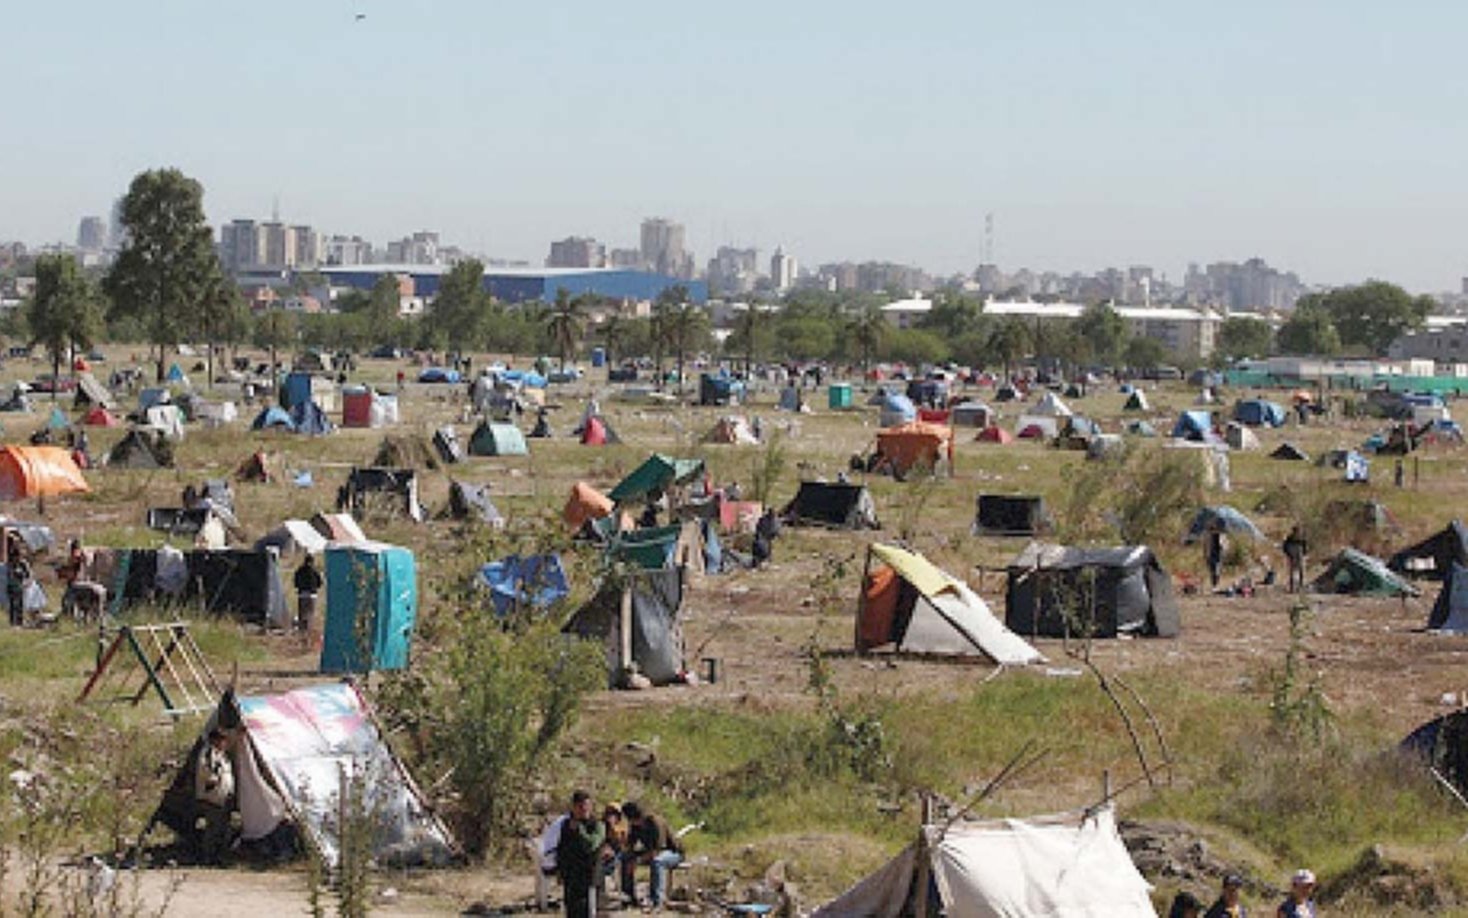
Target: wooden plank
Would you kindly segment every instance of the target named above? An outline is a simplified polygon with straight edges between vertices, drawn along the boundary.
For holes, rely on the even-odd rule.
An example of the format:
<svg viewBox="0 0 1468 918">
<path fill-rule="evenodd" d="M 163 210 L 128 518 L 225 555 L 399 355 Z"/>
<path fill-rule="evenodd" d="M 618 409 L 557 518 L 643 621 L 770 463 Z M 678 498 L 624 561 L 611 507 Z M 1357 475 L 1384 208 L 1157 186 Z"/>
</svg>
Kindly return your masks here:
<svg viewBox="0 0 1468 918">
<path fill-rule="evenodd" d="M 77 699 L 78 703 L 85 700 L 98 683 L 118 651 L 124 638 L 124 634 L 120 631 L 113 641 L 100 658 L 94 672 L 85 685 Z"/>
<path fill-rule="evenodd" d="M 124 633 L 136 655 L 137 659 L 144 670 L 148 683 L 154 687 L 163 701 L 165 708 L 170 714 L 174 713 L 175 706 L 157 672 L 149 664 L 147 655 L 137 641 L 130 626 L 124 626 Z"/>
</svg>

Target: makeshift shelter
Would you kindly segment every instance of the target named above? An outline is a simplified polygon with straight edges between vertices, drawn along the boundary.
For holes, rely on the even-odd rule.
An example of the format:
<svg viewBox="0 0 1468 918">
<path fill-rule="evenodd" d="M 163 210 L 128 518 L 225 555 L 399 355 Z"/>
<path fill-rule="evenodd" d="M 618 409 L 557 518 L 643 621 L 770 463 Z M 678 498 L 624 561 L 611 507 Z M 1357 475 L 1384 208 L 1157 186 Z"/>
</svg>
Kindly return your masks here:
<svg viewBox="0 0 1468 918">
<path fill-rule="evenodd" d="M 90 490 L 85 478 L 68 451 L 60 447 L 50 446 L 0 446 L 0 500 L 53 497 L 73 493 L 84 493 Z"/>
<path fill-rule="evenodd" d="M 313 528 L 330 542 L 345 544 L 356 544 L 369 541 L 358 523 L 349 513 L 316 513 L 309 522 Z"/>
<path fill-rule="evenodd" d="M 719 419 L 704 439 L 705 442 L 718 444 L 751 445 L 758 444 L 758 440 L 754 435 L 747 419 L 741 416 L 726 416 Z"/>
<path fill-rule="evenodd" d="M 113 427 L 120 426 L 120 420 L 105 408 L 99 405 L 92 408 L 85 414 L 81 423 L 86 426 L 107 427 Z"/>
<path fill-rule="evenodd" d="M 1427 625 L 1427 629 L 1452 634 L 1468 634 L 1468 566 L 1454 560 L 1447 570 L 1442 587 L 1430 613 Z"/>
<path fill-rule="evenodd" d="M 213 728 L 223 729 L 229 737 L 242 839 L 251 843 L 269 838 L 290 821 L 303 833 L 330 869 L 339 865 L 341 846 L 340 800 L 347 788 L 342 783 L 361 771 L 364 810 L 374 814 L 373 831 L 367 834 L 372 859 L 385 866 L 446 866 L 458 857 L 453 839 L 400 761 L 393 755 L 367 702 L 351 683 L 333 683 L 295 689 L 283 694 L 237 698 L 227 692 L 194 743 L 143 834 L 161 822 L 183 839 L 194 841 L 201 813 L 195 786 L 198 763 Z"/>
<path fill-rule="evenodd" d="M 882 458 L 881 470 L 889 470 L 899 478 L 916 469 L 937 473 L 941 463 L 945 463 L 948 475 L 953 475 L 954 451 L 954 438 L 952 427 L 921 421 L 911 422 L 879 431 L 876 438 L 876 451 Z"/>
<path fill-rule="evenodd" d="M 867 488 L 859 484 L 802 481 L 795 497 L 781 511 L 780 518 L 792 525 L 814 525 L 842 529 L 880 529 L 873 500 Z"/>
<path fill-rule="evenodd" d="M 497 423 L 485 421 L 480 423 L 470 437 L 469 448 L 470 454 L 476 456 L 521 456 L 528 455 L 527 441 L 519 428 L 512 424 Z"/>
<path fill-rule="evenodd" d="M 964 402 L 952 407 L 950 415 L 950 424 L 954 427 L 988 428 L 994 422 L 995 412 L 991 407 L 981 402 Z"/>
<path fill-rule="evenodd" d="M 559 555 L 551 553 L 531 556 L 512 555 L 498 561 L 485 564 L 478 573 L 478 583 L 489 590 L 496 614 L 503 618 L 518 610 L 532 611 L 540 613 L 566 598 L 570 593 L 569 581 Z"/>
<path fill-rule="evenodd" d="M 476 519 L 495 528 L 503 528 L 506 522 L 505 518 L 489 497 L 489 485 L 477 485 L 456 481 L 450 483 L 449 496 L 449 511 L 451 516 L 457 519 Z"/>
<path fill-rule="evenodd" d="M 1230 506 L 1201 507 L 1195 515 L 1183 540 L 1184 544 L 1195 544 L 1211 527 L 1220 526 L 1224 532 L 1232 536 L 1246 537 L 1258 541 L 1265 541 L 1264 535 L 1250 519 L 1241 512 Z"/>
<path fill-rule="evenodd" d="M 1231 449 L 1243 451 L 1256 451 L 1261 449 L 1262 445 L 1256 434 L 1248 427 L 1236 422 L 1230 422 L 1227 426 L 1225 432 L 1225 440 Z"/>
<path fill-rule="evenodd" d="M 189 380 L 179 364 L 175 362 L 170 365 L 165 378 L 170 384 L 189 385 Z"/>
<path fill-rule="evenodd" d="M 461 382 L 461 375 L 458 370 L 438 367 L 429 367 L 424 369 L 419 373 L 417 381 L 421 383 L 444 384 L 457 384 Z"/>
<path fill-rule="evenodd" d="M 1461 709 L 1437 717 L 1421 725 L 1405 738 L 1401 745 L 1402 751 L 1418 757 L 1426 765 L 1453 785 L 1461 794 L 1468 795 L 1468 710 Z"/>
<path fill-rule="evenodd" d="M 1419 595 L 1419 591 L 1409 583 L 1397 576 L 1379 559 L 1352 548 L 1345 548 L 1335 557 L 1328 568 L 1309 586 L 1312 592 L 1322 594 L 1345 594 L 1390 597 Z"/>
<path fill-rule="evenodd" d="M 609 681 L 613 687 L 627 684 L 627 677 L 633 668 L 655 686 L 680 681 L 685 670 L 681 613 L 683 598 L 683 569 L 677 566 L 653 570 L 634 570 L 624 577 L 606 579 L 591 600 L 574 614 L 563 628 L 563 632 L 604 642 Z"/>
<path fill-rule="evenodd" d="M 1170 578 L 1147 546 L 1088 549 L 1031 542 L 1007 567 L 1006 625 L 1018 634 L 1055 637 L 1077 635 L 1110 638 L 1122 634 L 1175 638 L 1181 625 Z"/>
<path fill-rule="evenodd" d="M 374 497 L 380 495 L 388 498 L 383 503 L 390 507 L 396 505 L 400 512 L 417 522 L 423 522 L 426 513 L 419 500 L 417 473 L 411 469 L 365 468 L 353 467 L 338 496 L 337 508 L 359 518 L 363 516 L 374 502 Z"/>
<path fill-rule="evenodd" d="M 1020 416 L 1015 425 L 1016 436 L 1020 439 L 1052 439 L 1059 435 L 1059 421 L 1054 417 L 1026 414 Z"/>
<path fill-rule="evenodd" d="M 464 454 L 456 433 L 450 425 L 435 430 L 432 440 L 433 445 L 441 461 L 445 464 L 454 464 L 462 461 Z"/>
<path fill-rule="evenodd" d="M 413 552 L 403 547 L 365 541 L 355 545 L 329 545 L 325 554 L 326 609 L 320 665 L 321 672 L 350 673 L 406 668 L 417 609 L 416 567 Z"/>
<path fill-rule="evenodd" d="M 184 417 L 180 408 L 173 404 L 151 406 L 142 412 L 142 427 L 157 432 L 166 438 L 175 441 L 182 440 L 184 436 Z"/>
<path fill-rule="evenodd" d="M 719 572 L 722 565 L 722 552 L 715 533 L 711 536 L 714 541 L 710 544 L 701 521 L 690 520 L 668 526 L 636 529 L 617 532 L 612 536 L 609 553 L 612 557 L 644 569 L 657 569 L 667 567 L 683 567 L 695 573 Z"/>
<path fill-rule="evenodd" d="M 1012 385 L 1005 384 L 998 387 L 995 393 L 995 401 L 1002 402 L 1007 402 L 1017 400 L 1018 394 L 1016 388 Z"/>
<path fill-rule="evenodd" d="M 277 406 L 271 406 L 262 410 L 254 419 L 251 426 L 253 430 L 283 430 L 292 431 L 296 428 L 289 412 Z"/>
<path fill-rule="evenodd" d="M 142 389 L 139 394 L 139 413 L 143 413 L 149 408 L 159 405 L 171 404 L 173 400 L 172 392 L 166 387 L 148 387 Z"/>
<path fill-rule="evenodd" d="M 100 383 L 92 373 L 86 372 L 77 375 L 74 402 L 74 408 L 96 407 L 109 411 L 117 409 L 117 404 L 111 393 Z"/>
<path fill-rule="evenodd" d="M 1133 389 L 1123 405 L 1123 410 L 1132 411 L 1150 411 L 1151 407 L 1146 395 L 1141 389 Z"/>
<path fill-rule="evenodd" d="M 1049 417 L 1069 417 L 1074 413 L 1055 392 L 1046 392 L 1036 403 L 1027 410 L 1027 414 Z"/>
<path fill-rule="evenodd" d="M 945 915 L 960 918 L 1011 918 L 1015 916 L 1064 916 L 1082 918 L 1155 918 L 1149 885 L 1137 869 L 1119 835 L 1110 805 L 1090 810 L 1024 819 L 1001 819 L 978 822 L 959 821 L 943 826 L 924 826 L 919 840 L 832 902 L 814 911 L 813 918 L 903 918 L 914 915 Z"/>
<path fill-rule="evenodd" d="M 1455 518 L 1442 530 L 1424 540 L 1395 553 L 1388 562 L 1389 570 L 1409 576 L 1442 579 L 1448 575 L 1454 564 L 1468 565 L 1468 527 Z"/>
<path fill-rule="evenodd" d="M 1150 423 L 1144 420 L 1134 420 L 1127 423 L 1123 429 L 1124 433 L 1128 435 L 1148 438 L 1152 438 L 1158 435 L 1155 427 Z"/>
<path fill-rule="evenodd" d="M 612 489 L 608 496 L 615 504 L 624 504 L 673 487 L 685 484 L 704 474 L 705 468 L 703 460 L 674 458 L 661 454 L 653 454 Z"/>
<path fill-rule="evenodd" d="M 208 507 L 195 508 L 150 508 L 146 515 L 146 524 L 149 529 L 165 533 L 171 537 L 191 537 L 196 547 L 222 549 L 228 544 L 228 526 L 219 513 Z"/>
<path fill-rule="evenodd" d="M 891 545 L 875 544 L 869 546 L 856 617 L 855 648 L 858 653 L 881 651 L 901 653 L 986 658 L 1000 665 L 1023 665 L 1044 661 L 1040 653 L 1004 626 L 970 587 L 938 568 L 922 556 Z"/>
<path fill-rule="evenodd" d="M 1212 418 L 1210 412 L 1197 410 L 1188 410 L 1180 413 L 1170 435 L 1174 438 L 1202 442 L 1206 442 L 1212 438 Z"/>
<path fill-rule="evenodd" d="M 1034 495 L 1012 495 L 982 494 L 977 497 L 974 531 L 985 535 L 1030 536 L 1044 532 L 1054 525 L 1046 507 L 1043 497 Z"/>
<path fill-rule="evenodd" d="M 743 396 L 745 387 L 743 382 L 723 373 L 713 374 L 705 373 L 700 376 L 700 397 L 699 404 L 705 406 L 723 406 L 738 403 Z"/>
<path fill-rule="evenodd" d="M 1309 457 L 1302 449 L 1289 442 L 1284 442 L 1269 454 L 1270 458 L 1279 460 L 1296 461 L 1308 461 Z"/>
<path fill-rule="evenodd" d="M 1251 399 L 1238 402 L 1234 410 L 1234 421 L 1251 426 L 1260 426 L 1279 427 L 1283 425 L 1287 416 L 1284 407 L 1274 402 L 1261 399 Z"/>
<path fill-rule="evenodd" d="M 613 512 L 615 506 L 611 499 L 584 481 L 574 484 L 563 510 L 563 519 L 574 530 L 579 530 L 587 521 L 610 516 Z"/>
<path fill-rule="evenodd" d="M 196 548 L 185 552 L 166 547 L 157 549 L 93 549 L 93 570 L 111 572 L 110 578 L 99 574 L 96 579 L 108 586 L 108 592 L 114 603 L 113 615 L 134 603 L 150 603 L 164 597 L 215 615 L 229 614 L 252 624 L 285 626 L 290 618 L 278 555 L 269 550 Z"/>
<path fill-rule="evenodd" d="M 215 428 L 231 424 L 238 420 L 239 414 L 238 408 L 233 401 L 209 402 L 195 398 L 192 404 L 193 418 L 208 428 Z"/>
<path fill-rule="evenodd" d="M 288 519 L 261 537 L 255 544 L 256 550 L 273 549 L 283 556 L 307 554 L 319 554 L 324 551 L 328 543 L 328 539 L 314 528 L 308 521 L 299 519 Z"/>
<path fill-rule="evenodd" d="M 984 428 L 975 437 L 976 442 L 994 443 L 1002 445 L 1008 445 L 1014 442 L 1015 436 L 1006 429 L 995 425 Z"/>
<path fill-rule="evenodd" d="M 883 390 L 879 416 L 879 422 L 881 427 L 890 427 L 915 421 L 917 416 L 916 408 L 911 400 L 906 395 L 891 391 Z"/>
<path fill-rule="evenodd" d="M 316 401 L 306 401 L 295 405 L 290 412 L 291 428 L 294 432 L 311 436 L 320 436 L 332 433 L 333 427 L 328 416 L 321 406 Z"/>
<path fill-rule="evenodd" d="M 315 403 L 322 409 L 329 412 L 337 410 L 340 392 L 335 382 L 328 377 L 298 370 L 287 374 L 280 391 L 280 402 L 283 407 L 292 411 L 300 405 Z"/>
<path fill-rule="evenodd" d="M 147 469 L 170 468 L 174 465 L 173 447 L 159 432 L 136 428 L 127 433 L 109 452 L 106 463 L 109 468 Z"/>
<path fill-rule="evenodd" d="M 596 446 L 617 444 L 621 443 L 621 439 L 603 416 L 599 415 L 594 415 L 585 419 L 577 432 L 582 445 L 589 445 Z"/>
<path fill-rule="evenodd" d="M 368 386 L 352 386 L 343 388 L 341 392 L 342 408 L 342 426 L 346 428 L 380 428 L 389 422 L 390 414 L 396 415 L 395 406 L 390 412 L 385 399 Z"/>
<path fill-rule="evenodd" d="M 800 389 L 794 385 L 787 385 L 781 390 L 777 405 L 777 410 L 799 412 L 805 408 Z"/>
</svg>

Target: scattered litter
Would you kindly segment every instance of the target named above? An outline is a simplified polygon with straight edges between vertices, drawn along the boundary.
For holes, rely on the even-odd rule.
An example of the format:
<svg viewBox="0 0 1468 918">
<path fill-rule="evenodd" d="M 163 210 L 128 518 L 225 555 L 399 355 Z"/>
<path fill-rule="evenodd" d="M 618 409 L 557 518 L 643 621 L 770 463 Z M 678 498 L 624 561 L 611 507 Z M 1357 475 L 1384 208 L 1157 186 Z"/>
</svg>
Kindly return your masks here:
<svg viewBox="0 0 1468 918">
<path fill-rule="evenodd" d="M 1046 667 L 1044 671 L 1047 677 L 1060 678 L 1074 678 L 1082 675 L 1082 670 L 1078 668 L 1068 668 Z"/>
</svg>

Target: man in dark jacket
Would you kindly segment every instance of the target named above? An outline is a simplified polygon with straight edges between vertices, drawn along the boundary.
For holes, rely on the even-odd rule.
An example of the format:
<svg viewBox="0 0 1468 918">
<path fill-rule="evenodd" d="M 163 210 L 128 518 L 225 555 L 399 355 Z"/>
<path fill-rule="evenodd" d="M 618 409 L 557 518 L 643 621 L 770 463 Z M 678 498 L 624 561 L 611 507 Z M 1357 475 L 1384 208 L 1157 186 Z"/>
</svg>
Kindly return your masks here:
<svg viewBox="0 0 1468 918">
<path fill-rule="evenodd" d="M 623 814 L 629 825 L 628 845 L 623 859 L 622 886 L 624 895 L 635 900 L 635 872 L 637 864 L 645 864 L 650 868 L 649 903 L 655 909 L 661 907 L 667 882 L 667 874 L 683 861 L 683 846 L 663 818 L 653 813 L 643 811 L 639 804 L 630 802 L 623 806 Z"/>
<path fill-rule="evenodd" d="M 562 826 L 557 849 L 557 867 L 564 890 L 565 914 L 571 918 L 594 918 L 596 907 L 593 892 L 597 879 L 601 851 L 606 839 L 604 823 L 596 817 L 591 795 L 583 789 L 573 792 L 570 814 Z"/>
<path fill-rule="evenodd" d="M 312 618 L 315 612 L 317 596 L 323 584 L 323 579 L 315 564 L 314 557 L 308 553 L 300 567 L 295 572 L 293 582 L 298 598 L 298 609 L 297 626 L 299 631 L 304 634 L 309 632 Z"/>
</svg>

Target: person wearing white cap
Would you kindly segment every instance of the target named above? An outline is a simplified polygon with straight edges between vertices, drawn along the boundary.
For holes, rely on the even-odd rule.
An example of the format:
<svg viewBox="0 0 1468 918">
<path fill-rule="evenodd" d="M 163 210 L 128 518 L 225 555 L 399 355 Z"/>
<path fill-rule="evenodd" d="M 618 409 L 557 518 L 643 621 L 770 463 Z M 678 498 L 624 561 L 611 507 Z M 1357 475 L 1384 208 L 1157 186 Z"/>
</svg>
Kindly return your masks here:
<svg viewBox="0 0 1468 918">
<path fill-rule="evenodd" d="M 1288 896 L 1277 910 L 1277 918 L 1317 918 L 1316 908 L 1312 898 L 1316 885 L 1316 878 L 1312 871 L 1302 868 L 1294 873 L 1291 879 L 1291 888 Z"/>
</svg>

